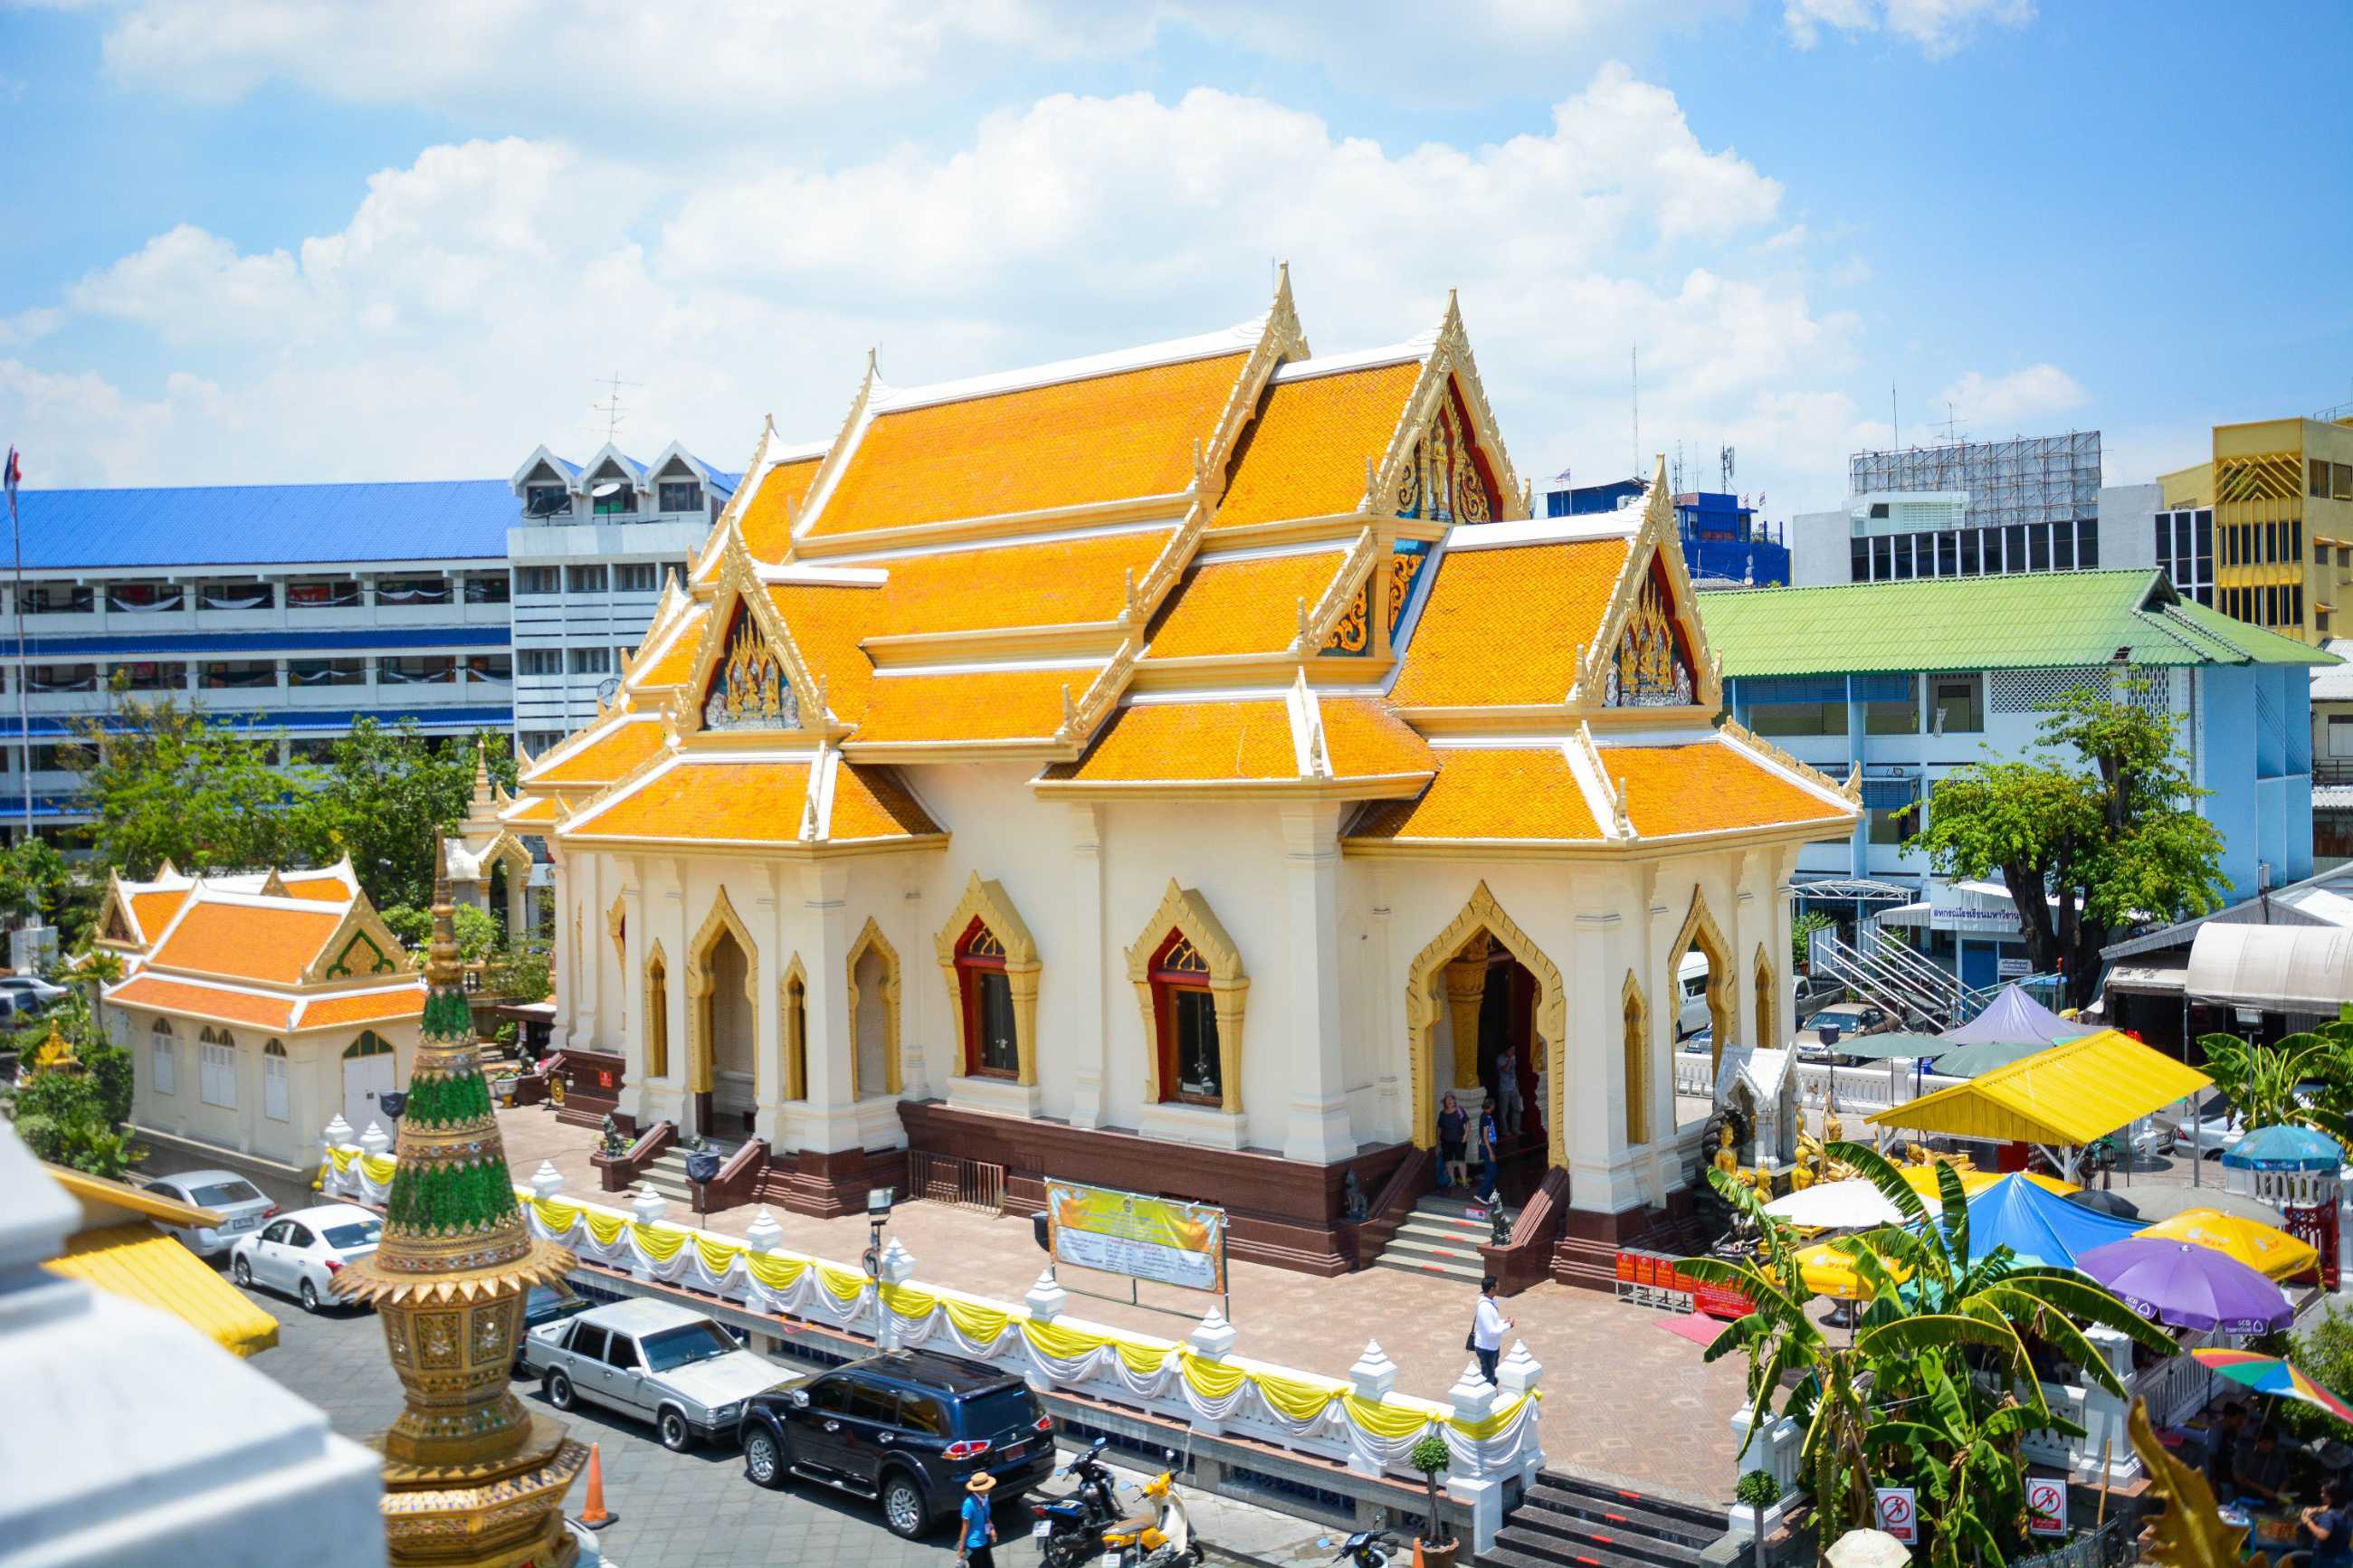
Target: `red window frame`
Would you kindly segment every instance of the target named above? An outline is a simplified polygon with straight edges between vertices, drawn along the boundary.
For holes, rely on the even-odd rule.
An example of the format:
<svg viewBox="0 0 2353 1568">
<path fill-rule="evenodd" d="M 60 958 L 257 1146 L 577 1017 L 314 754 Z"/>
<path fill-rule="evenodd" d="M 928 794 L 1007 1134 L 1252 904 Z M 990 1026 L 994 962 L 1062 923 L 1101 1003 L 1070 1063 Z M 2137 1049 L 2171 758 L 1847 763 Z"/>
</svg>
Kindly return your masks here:
<svg viewBox="0 0 2353 1568">
<path fill-rule="evenodd" d="M 1221 1053 L 1219 1063 L 1219 1094 L 1209 1096 L 1182 1092 L 1177 1033 L 1178 998 L 1184 993 L 1197 993 L 1209 1009 L 1213 1033 L 1219 1031 L 1207 963 L 1180 931 L 1171 931 L 1153 957 L 1149 976 L 1154 1000 L 1160 1102 L 1222 1107 L 1225 1101 L 1224 1066 Z M 1172 967 L 1172 961 L 1182 963 L 1179 950 L 1199 966 Z M 1217 1044 L 1222 1053 L 1221 1034 Z"/>
<path fill-rule="evenodd" d="M 1001 942 L 980 918 L 976 916 L 958 942 L 955 960 L 964 1026 L 964 1070 L 965 1076 L 1013 1079 L 1018 1078 L 1018 1044 L 1016 1040 L 1016 1067 L 1010 1069 L 986 1065 L 982 1051 L 984 1015 L 982 976 L 991 973 L 1006 975 L 1007 964 Z"/>
</svg>

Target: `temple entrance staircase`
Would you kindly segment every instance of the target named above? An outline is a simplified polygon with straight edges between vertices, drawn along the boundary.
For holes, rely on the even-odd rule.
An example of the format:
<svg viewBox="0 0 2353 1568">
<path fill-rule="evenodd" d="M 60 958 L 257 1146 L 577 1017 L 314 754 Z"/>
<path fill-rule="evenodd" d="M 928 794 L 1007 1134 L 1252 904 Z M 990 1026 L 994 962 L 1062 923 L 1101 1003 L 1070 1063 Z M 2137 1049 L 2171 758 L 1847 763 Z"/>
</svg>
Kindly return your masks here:
<svg viewBox="0 0 2353 1568">
<path fill-rule="evenodd" d="M 686 1172 L 688 1151 L 675 1142 L 659 1152 L 644 1169 L 636 1184 L 651 1190 L 691 1211 L 693 1204 L 693 1191 Z M 741 1147 L 741 1141 L 731 1142 L 713 1137 L 707 1140 L 708 1151 L 718 1155 L 723 1163 Z"/>
<path fill-rule="evenodd" d="M 1726 1511 L 1669 1500 L 1546 1470 L 1530 1485 L 1520 1506 L 1505 1519 L 1493 1548 L 1478 1555 L 1476 1563 L 1500 1568 L 1695 1568 L 1705 1548 L 1726 1533 Z"/>
<path fill-rule="evenodd" d="M 1469 1217 L 1472 1202 L 1458 1194 L 1424 1194 L 1375 1260 L 1375 1267 L 1461 1279 L 1475 1289 L 1484 1274 L 1480 1248 L 1490 1241 L 1492 1232 L 1489 1219 Z M 1506 1214 L 1516 1219 L 1516 1211 L 1507 1207 Z"/>
</svg>

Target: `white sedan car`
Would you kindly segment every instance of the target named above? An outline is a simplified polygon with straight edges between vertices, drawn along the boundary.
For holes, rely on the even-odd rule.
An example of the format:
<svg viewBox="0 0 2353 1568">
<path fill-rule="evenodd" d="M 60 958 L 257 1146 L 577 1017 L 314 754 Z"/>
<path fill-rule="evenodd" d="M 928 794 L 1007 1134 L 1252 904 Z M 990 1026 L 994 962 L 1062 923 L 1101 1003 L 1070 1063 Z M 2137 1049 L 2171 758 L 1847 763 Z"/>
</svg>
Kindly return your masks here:
<svg viewBox="0 0 2353 1568">
<path fill-rule="evenodd" d="M 147 1190 L 162 1197 L 220 1214 L 223 1221 L 217 1227 L 161 1226 L 199 1257 L 211 1258 L 230 1248 L 240 1237 L 252 1233 L 279 1212 L 279 1206 L 237 1173 L 225 1170 L 208 1169 L 149 1178 L 145 1184 Z"/>
<path fill-rule="evenodd" d="M 257 1233 L 240 1238 L 231 1249 L 230 1274 L 238 1286 L 269 1288 L 296 1296 L 306 1310 L 315 1312 L 332 1297 L 331 1279 L 347 1264 L 376 1250 L 381 1232 L 381 1218 L 370 1210 L 348 1204 L 332 1204 L 296 1211 L 275 1219 Z"/>
</svg>

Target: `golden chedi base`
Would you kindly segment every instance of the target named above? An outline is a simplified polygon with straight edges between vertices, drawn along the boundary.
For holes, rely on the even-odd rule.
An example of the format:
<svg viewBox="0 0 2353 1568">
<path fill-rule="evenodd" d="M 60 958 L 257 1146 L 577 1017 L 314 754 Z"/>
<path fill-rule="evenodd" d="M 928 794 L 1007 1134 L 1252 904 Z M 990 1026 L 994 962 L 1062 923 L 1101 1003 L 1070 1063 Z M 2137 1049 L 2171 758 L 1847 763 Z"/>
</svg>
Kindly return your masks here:
<svg viewBox="0 0 2353 1568">
<path fill-rule="evenodd" d="M 568 1437 L 563 1426 L 544 1415 L 528 1414 L 529 1434 L 508 1456 L 465 1467 L 417 1467 L 386 1458 L 382 1507 L 392 1568 L 574 1568 L 578 1547 L 565 1524 L 562 1502 L 588 1460 L 587 1447 Z"/>
</svg>

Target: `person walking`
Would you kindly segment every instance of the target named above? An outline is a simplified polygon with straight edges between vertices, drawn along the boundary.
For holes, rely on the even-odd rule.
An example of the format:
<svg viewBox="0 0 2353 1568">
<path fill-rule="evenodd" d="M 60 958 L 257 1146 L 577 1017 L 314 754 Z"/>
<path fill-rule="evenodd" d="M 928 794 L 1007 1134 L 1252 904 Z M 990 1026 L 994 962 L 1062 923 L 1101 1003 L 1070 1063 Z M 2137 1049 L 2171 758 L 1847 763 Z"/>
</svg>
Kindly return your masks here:
<svg viewBox="0 0 2353 1568">
<path fill-rule="evenodd" d="M 1502 1134 L 1509 1138 L 1516 1138 L 1521 1131 L 1524 1110 L 1524 1101 L 1519 1081 L 1516 1047 L 1508 1045 L 1494 1061 L 1498 1078 L 1496 1098 L 1500 1111 Z"/>
<path fill-rule="evenodd" d="M 1500 1137 L 1494 1106 L 1491 1103 L 1482 1110 L 1479 1124 L 1480 1153 L 1482 1162 L 1477 1195 L 1483 1202 L 1494 1203 L 1498 1196 Z"/>
<path fill-rule="evenodd" d="M 1483 1377 L 1491 1385 L 1496 1382 L 1502 1339 L 1514 1324 L 1502 1314 L 1495 1294 L 1499 1287 L 1498 1278 L 1491 1274 L 1482 1279 L 1471 1339 L 1472 1350 Z"/>
<path fill-rule="evenodd" d="M 996 1533 L 989 1501 L 996 1482 L 993 1477 L 984 1472 L 974 1475 L 967 1483 L 967 1495 L 962 1505 L 959 1522 L 957 1563 L 966 1568 L 996 1568 L 993 1553 Z"/>
<path fill-rule="evenodd" d="M 1459 1183 L 1468 1184 L 1465 1154 L 1470 1121 L 1453 1092 L 1448 1091 L 1442 1098 L 1441 1109 L 1437 1120 L 1440 1146 L 1440 1191 L 1449 1191 Z"/>
</svg>

